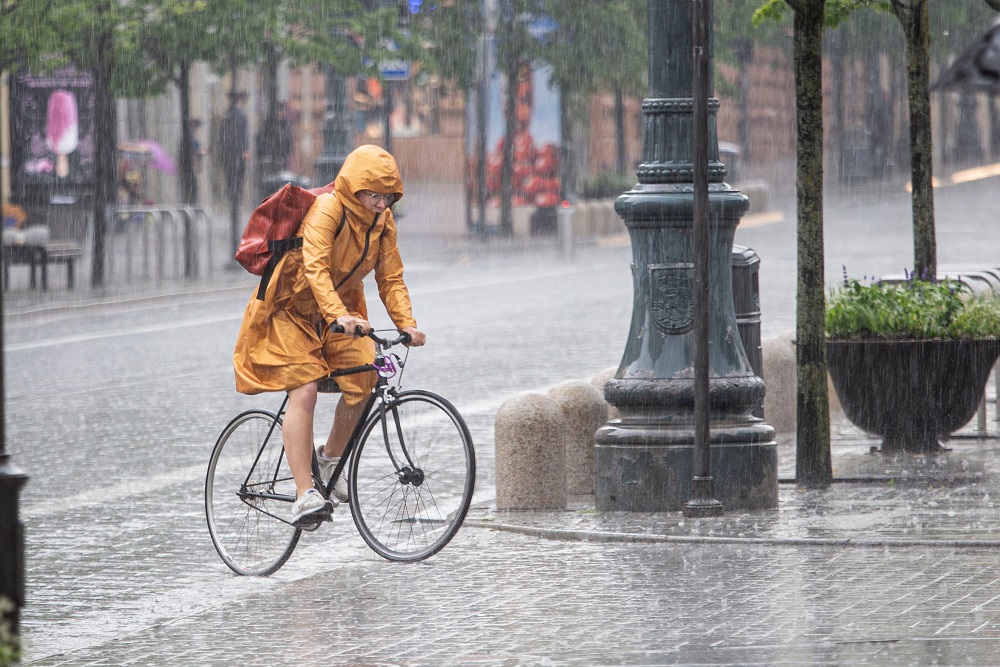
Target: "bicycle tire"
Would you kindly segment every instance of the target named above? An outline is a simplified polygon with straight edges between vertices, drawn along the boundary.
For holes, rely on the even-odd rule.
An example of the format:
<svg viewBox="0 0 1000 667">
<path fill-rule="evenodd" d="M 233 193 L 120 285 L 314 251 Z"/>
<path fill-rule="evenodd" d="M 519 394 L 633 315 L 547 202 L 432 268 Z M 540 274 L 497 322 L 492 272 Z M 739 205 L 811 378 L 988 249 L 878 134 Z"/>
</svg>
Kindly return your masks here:
<svg viewBox="0 0 1000 667">
<path fill-rule="evenodd" d="M 430 391 L 413 390 L 399 393 L 386 407 L 386 419 L 390 442 L 387 449 L 379 412 L 374 412 L 367 421 L 352 456 L 349 480 L 352 517 L 363 539 L 380 556 L 393 561 L 418 561 L 430 557 L 442 549 L 457 533 L 471 504 L 475 481 L 475 454 L 471 436 L 463 418 L 448 401 Z M 423 478 L 400 472 L 390 455 L 398 461 L 406 462 L 399 445 L 399 425 L 409 456 Z"/>
<path fill-rule="evenodd" d="M 295 486 L 284 455 L 281 433 L 281 421 L 273 413 L 262 410 L 250 410 L 235 417 L 225 428 L 216 443 L 209 462 L 205 488 L 205 510 L 209 532 L 216 549 L 224 563 L 239 575 L 266 576 L 278 570 L 290 557 L 301 536 L 301 529 L 294 527 L 285 519 L 289 514 L 290 502 L 284 500 L 247 496 L 246 490 L 295 497 Z M 275 428 L 268 440 L 264 441 L 273 423 Z"/>
</svg>

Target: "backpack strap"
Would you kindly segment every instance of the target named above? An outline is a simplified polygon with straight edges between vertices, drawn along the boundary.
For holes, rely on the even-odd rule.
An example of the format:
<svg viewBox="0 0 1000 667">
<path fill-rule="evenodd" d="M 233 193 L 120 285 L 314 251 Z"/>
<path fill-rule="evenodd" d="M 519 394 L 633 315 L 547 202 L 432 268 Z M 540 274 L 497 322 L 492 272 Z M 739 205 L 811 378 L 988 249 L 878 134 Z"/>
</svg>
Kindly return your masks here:
<svg viewBox="0 0 1000 667">
<path fill-rule="evenodd" d="M 262 273 L 256 298 L 264 302 L 267 287 L 274 271 L 277 265 L 286 252 L 292 249 L 301 248 L 303 243 L 302 237 L 294 237 L 287 239 L 283 239 L 273 240 L 268 242 L 268 248 L 272 253 Z"/>
<path fill-rule="evenodd" d="M 298 235 L 287 239 L 277 239 L 268 242 L 268 248 L 272 253 L 262 273 L 256 297 L 260 301 L 265 301 L 266 290 L 273 272 L 282 258 L 289 250 L 302 248 L 304 239 Z M 338 237 L 346 223 L 347 213 L 346 207 L 342 207 L 342 218 L 335 232 L 334 239 Z"/>
</svg>

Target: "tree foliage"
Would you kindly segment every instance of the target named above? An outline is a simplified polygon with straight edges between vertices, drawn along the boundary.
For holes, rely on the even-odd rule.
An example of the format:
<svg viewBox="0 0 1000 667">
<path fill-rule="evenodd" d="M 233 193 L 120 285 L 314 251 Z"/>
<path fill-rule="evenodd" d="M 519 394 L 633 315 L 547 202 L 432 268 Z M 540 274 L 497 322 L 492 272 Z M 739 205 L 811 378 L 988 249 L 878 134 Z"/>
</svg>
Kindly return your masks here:
<svg viewBox="0 0 1000 667">
<path fill-rule="evenodd" d="M 57 54 L 58 43 L 54 32 L 49 24 L 49 18 L 55 0 L 9 0 L 0 5 L 0 70 L 6 70 L 16 66 L 29 66 L 40 70 L 46 62 L 49 66 L 61 64 L 64 59 L 53 57 Z"/>
<path fill-rule="evenodd" d="M 477 68 L 480 37 L 485 31 L 485 19 L 481 3 L 457 2 L 438 6 L 434 10 L 418 14 L 412 21 L 412 32 L 420 46 L 422 67 L 440 75 L 443 79 L 453 81 L 460 90 L 470 90 L 478 80 Z"/>
</svg>

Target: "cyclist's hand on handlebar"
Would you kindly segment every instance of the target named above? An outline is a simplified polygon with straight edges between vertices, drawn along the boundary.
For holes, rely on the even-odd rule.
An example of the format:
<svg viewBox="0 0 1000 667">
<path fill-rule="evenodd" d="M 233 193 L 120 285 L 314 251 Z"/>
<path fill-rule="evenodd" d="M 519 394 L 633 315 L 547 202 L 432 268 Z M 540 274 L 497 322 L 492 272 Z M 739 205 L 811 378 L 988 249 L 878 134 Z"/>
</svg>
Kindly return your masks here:
<svg viewBox="0 0 1000 667">
<path fill-rule="evenodd" d="M 348 314 L 336 318 L 336 324 L 343 328 L 343 331 L 354 336 L 364 335 L 371 331 L 371 325 L 365 319 Z"/>
<path fill-rule="evenodd" d="M 410 336 L 410 341 L 406 343 L 406 347 L 419 347 L 424 345 L 426 341 L 426 335 L 414 327 L 406 327 L 401 330 Z"/>
</svg>

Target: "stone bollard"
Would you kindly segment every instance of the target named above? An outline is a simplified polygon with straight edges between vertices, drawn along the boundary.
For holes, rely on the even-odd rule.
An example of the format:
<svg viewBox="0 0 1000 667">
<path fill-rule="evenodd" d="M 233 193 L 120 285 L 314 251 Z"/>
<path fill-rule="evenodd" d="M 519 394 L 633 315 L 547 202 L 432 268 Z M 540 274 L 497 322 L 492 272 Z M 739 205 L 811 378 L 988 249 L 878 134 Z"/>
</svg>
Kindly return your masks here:
<svg viewBox="0 0 1000 667">
<path fill-rule="evenodd" d="M 796 367 L 795 350 L 792 344 L 794 333 L 781 335 L 763 340 L 761 346 L 763 373 L 766 390 L 764 400 L 764 413 L 767 423 L 774 427 L 777 433 L 796 433 Z"/>
<path fill-rule="evenodd" d="M 770 189 L 768 185 L 765 181 L 757 180 L 753 180 L 740 183 L 738 189 L 748 197 L 750 205 L 748 213 L 750 215 L 764 213 L 770 210 Z"/>
<path fill-rule="evenodd" d="M 601 394 L 591 383 L 582 381 L 567 381 L 555 386 L 548 392 L 548 396 L 559 406 L 567 422 L 566 455 L 566 479 L 567 493 L 571 495 L 590 495 L 594 493 L 595 475 L 594 460 L 595 434 L 608 420 L 608 405 Z"/>
<path fill-rule="evenodd" d="M 594 232 L 592 220 L 593 216 L 593 204 L 588 200 L 580 200 L 574 204 L 576 211 L 574 218 L 574 231 L 578 238 L 591 240 L 594 236 Z"/>
<path fill-rule="evenodd" d="M 797 407 L 797 377 L 795 348 L 793 342 L 795 332 L 788 332 L 762 341 L 762 355 L 763 371 L 766 389 L 764 404 L 764 413 L 767 423 L 774 427 L 778 434 L 792 434 L 796 433 Z M 843 410 L 830 380 L 828 380 L 829 407 L 832 418 Z"/>
<path fill-rule="evenodd" d="M 617 371 L 617 367 L 612 367 L 602 371 L 593 377 L 590 382 L 604 399 L 604 387 L 615 375 Z M 607 420 L 617 419 L 620 415 L 618 409 L 605 400 L 605 404 L 607 407 Z"/>
<path fill-rule="evenodd" d="M 501 405 L 495 418 L 496 504 L 498 510 L 565 509 L 567 502 L 566 471 L 566 441 L 569 428 L 558 404 L 547 396 L 535 393 L 523 393 L 510 398 Z"/>
</svg>

